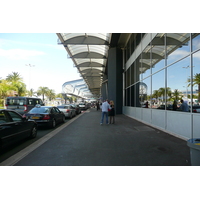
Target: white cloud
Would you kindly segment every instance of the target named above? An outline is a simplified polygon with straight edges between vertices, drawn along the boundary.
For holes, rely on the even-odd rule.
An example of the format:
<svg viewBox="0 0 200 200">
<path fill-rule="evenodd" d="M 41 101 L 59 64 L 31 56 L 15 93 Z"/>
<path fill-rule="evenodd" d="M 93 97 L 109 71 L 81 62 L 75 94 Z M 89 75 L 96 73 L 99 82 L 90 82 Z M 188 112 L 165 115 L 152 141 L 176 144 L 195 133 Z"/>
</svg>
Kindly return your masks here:
<svg viewBox="0 0 200 200">
<path fill-rule="evenodd" d="M 30 50 L 16 49 L 10 49 L 8 50 L 0 49 L 0 56 L 5 57 L 10 59 L 19 60 L 21 59 L 26 60 L 30 58 L 31 57 L 43 55 L 45 55 L 45 53 L 41 51 Z"/>
</svg>

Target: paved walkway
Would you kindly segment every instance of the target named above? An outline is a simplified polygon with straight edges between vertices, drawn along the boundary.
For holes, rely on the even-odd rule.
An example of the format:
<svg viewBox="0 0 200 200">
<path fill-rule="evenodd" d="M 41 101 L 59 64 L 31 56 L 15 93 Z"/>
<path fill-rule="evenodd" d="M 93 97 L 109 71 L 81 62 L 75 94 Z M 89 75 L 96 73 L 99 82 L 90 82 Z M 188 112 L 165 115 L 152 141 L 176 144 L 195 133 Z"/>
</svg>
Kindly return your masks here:
<svg viewBox="0 0 200 200">
<path fill-rule="evenodd" d="M 137 121 L 124 115 L 117 115 L 115 118 L 116 123 L 107 125 L 106 124 L 100 125 L 101 112 L 91 107 L 91 109 L 71 120 L 49 134 L 41 140 L 37 141 L 30 147 L 29 147 L 3 163 L 4 165 L 27 166 L 186 166 L 190 165 L 190 159 L 189 148 L 186 141 L 173 136 Z"/>
</svg>

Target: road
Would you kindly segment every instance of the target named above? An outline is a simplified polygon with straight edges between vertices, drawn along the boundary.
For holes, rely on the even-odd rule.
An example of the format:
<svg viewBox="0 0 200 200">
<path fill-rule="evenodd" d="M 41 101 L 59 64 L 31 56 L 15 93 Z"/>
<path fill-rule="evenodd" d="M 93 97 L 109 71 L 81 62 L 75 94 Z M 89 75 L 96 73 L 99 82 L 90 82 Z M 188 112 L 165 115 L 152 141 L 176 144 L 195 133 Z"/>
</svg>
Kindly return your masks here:
<svg viewBox="0 0 200 200">
<path fill-rule="evenodd" d="M 13 155 L 17 153 L 28 146 L 34 142 L 38 140 L 49 133 L 57 128 L 62 125 L 64 124 L 62 123 L 60 124 L 58 124 L 53 130 L 52 128 L 40 127 L 38 129 L 37 137 L 33 139 L 30 139 L 28 138 L 18 142 L 4 149 L 3 148 L 1 152 L 0 153 L 0 163 L 7 159 Z M 65 122 L 66 123 L 71 119 L 66 119 Z"/>
</svg>

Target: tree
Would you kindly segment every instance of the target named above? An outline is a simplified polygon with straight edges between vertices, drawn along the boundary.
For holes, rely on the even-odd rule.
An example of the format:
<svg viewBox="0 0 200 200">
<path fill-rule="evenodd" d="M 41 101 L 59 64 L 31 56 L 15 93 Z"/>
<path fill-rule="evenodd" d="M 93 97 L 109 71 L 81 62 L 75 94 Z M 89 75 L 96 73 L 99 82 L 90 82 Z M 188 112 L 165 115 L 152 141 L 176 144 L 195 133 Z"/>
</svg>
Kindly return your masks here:
<svg viewBox="0 0 200 200">
<path fill-rule="evenodd" d="M 23 84 L 23 79 L 18 72 L 12 72 L 11 74 L 8 74 L 7 78 L 6 76 L 6 81 L 10 82 L 13 88 L 13 90 L 17 91 L 19 97 L 20 96 L 24 96 L 26 92 L 26 86 L 24 82 Z"/>
<path fill-rule="evenodd" d="M 9 74 L 8 75 L 6 78 L 6 80 L 13 83 L 16 82 L 22 82 L 23 80 L 23 79 L 19 73 L 17 72 L 11 72 L 13 73 Z"/>
<path fill-rule="evenodd" d="M 192 86 L 197 85 L 198 87 L 198 100 L 200 103 L 200 73 L 196 73 L 193 77 L 193 82 Z M 189 78 L 188 81 L 189 85 L 188 83 L 188 88 L 191 84 L 191 78 Z"/>
<path fill-rule="evenodd" d="M 55 99 L 56 95 L 54 91 L 55 90 L 49 89 L 48 88 L 46 95 L 49 99 L 51 101 L 53 99 Z"/>
<path fill-rule="evenodd" d="M 43 99 L 44 102 L 44 96 L 47 95 L 48 91 L 48 87 L 39 87 L 37 91 L 37 95 L 39 96 L 42 95 Z"/>
<path fill-rule="evenodd" d="M 30 97 L 37 96 L 37 92 L 34 91 L 34 89 L 29 89 L 31 90 L 27 90 L 27 95 Z"/>
</svg>

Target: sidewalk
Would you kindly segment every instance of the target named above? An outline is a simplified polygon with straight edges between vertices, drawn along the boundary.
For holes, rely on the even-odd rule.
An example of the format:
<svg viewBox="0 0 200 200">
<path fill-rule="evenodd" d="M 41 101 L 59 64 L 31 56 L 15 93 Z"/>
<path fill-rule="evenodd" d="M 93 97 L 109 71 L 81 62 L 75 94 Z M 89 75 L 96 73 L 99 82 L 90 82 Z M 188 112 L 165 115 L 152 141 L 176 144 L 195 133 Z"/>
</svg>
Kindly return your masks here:
<svg viewBox="0 0 200 200">
<path fill-rule="evenodd" d="M 124 115 L 117 115 L 115 118 L 115 124 L 105 125 L 107 124 L 100 125 L 101 111 L 97 111 L 93 107 L 91 109 L 78 116 L 69 124 L 65 124 L 53 136 L 23 158 L 14 164 L 16 166 L 190 166 L 190 157 L 189 148 L 184 140 L 180 139 L 130 118 Z"/>
</svg>

